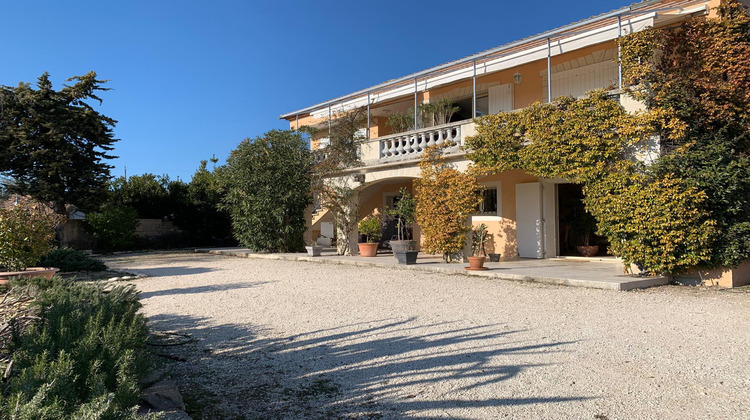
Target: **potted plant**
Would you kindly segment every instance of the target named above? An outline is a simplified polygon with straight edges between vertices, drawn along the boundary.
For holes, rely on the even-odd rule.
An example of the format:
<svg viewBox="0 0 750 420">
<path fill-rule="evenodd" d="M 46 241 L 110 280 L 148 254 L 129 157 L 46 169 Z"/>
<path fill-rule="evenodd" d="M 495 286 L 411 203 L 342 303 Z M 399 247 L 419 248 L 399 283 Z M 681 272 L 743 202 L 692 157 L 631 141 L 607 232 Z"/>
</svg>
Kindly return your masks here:
<svg viewBox="0 0 750 420">
<path fill-rule="evenodd" d="M 377 253 L 377 249 L 381 235 L 381 230 L 382 228 L 380 218 L 373 216 L 368 216 L 359 222 L 358 226 L 360 234 L 365 236 L 365 243 L 358 243 L 359 252 L 361 257 L 375 257 Z"/>
<path fill-rule="evenodd" d="M 584 209 L 582 202 L 581 205 L 576 207 L 573 214 L 574 215 L 572 227 L 577 234 L 581 245 L 576 245 L 576 250 L 580 256 L 591 257 L 597 255 L 600 246 L 591 244 L 591 240 L 597 226 L 597 222 L 593 215 Z"/>
<path fill-rule="evenodd" d="M 469 266 L 464 269 L 473 271 L 478 270 L 486 270 L 489 268 L 484 267 L 485 257 L 485 251 L 484 246 L 488 239 L 487 226 L 483 223 L 472 228 L 471 233 L 471 242 L 472 256 L 468 256 Z"/>
<path fill-rule="evenodd" d="M 413 240 L 412 233 L 412 225 L 414 224 L 416 215 L 416 200 L 405 188 L 401 188 L 392 208 L 387 210 L 387 214 L 395 218 L 397 222 L 397 229 L 396 240 L 390 240 L 390 246 L 399 263 L 408 265 L 416 263 L 418 252 L 416 249 L 416 241 Z"/>
<path fill-rule="evenodd" d="M 324 248 L 315 241 L 310 241 L 307 246 L 305 246 L 308 256 L 312 257 L 319 256 L 321 255 L 321 251 Z"/>
<path fill-rule="evenodd" d="M 45 277 L 50 278 L 60 269 L 49 267 L 29 267 L 32 265 L 38 263 L 41 258 L 54 248 L 52 242 L 55 236 L 55 228 L 63 221 L 63 217 L 43 209 L 38 205 L 26 207 L 21 205 L 8 209 L 0 209 L 0 271 L 0 283 L 5 283 L 12 278 L 27 277 Z"/>
</svg>

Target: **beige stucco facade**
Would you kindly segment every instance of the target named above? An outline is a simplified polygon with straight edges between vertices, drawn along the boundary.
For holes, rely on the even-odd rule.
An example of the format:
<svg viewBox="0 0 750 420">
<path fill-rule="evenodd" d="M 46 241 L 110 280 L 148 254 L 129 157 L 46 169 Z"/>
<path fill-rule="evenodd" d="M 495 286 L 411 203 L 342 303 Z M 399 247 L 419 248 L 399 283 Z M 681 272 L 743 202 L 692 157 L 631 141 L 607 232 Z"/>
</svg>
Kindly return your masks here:
<svg viewBox="0 0 750 420">
<path fill-rule="evenodd" d="M 501 111 L 512 111 L 562 95 L 579 96 L 592 89 L 608 89 L 619 96 L 622 106 L 631 113 L 643 109 L 643 104 L 621 93 L 619 69 L 617 65 L 618 47 L 612 31 L 617 18 L 606 17 L 575 25 L 569 35 L 547 38 L 546 57 L 544 40 L 529 40 L 525 46 L 510 45 L 505 55 L 489 56 L 478 66 L 475 58 L 472 72 L 467 72 L 467 65 L 449 63 L 446 70 L 436 68 L 434 75 L 415 76 L 413 82 L 395 80 L 392 86 L 343 97 L 338 103 L 326 103 L 286 117 L 292 130 L 307 125 L 317 126 L 318 134 L 311 139 L 311 148 L 316 149 L 327 135 L 328 114 L 335 119 L 339 112 L 366 104 L 369 116 L 369 126 L 363 127 L 369 135 L 360 145 L 360 157 L 364 166 L 340 173 L 337 177 L 358 179 L 360 189 L 358 205 L 360 218 L 386 212 L 387 198 L 395 195 L 402 187 L 414 193 L 414 180 L 421 176 L 418 166 L 420 153 L 433 138 L 449 138 L 458 145 L 446 153 L 447 160 L 458 170 L 467 170 L 470 164 L 461 146 L 464 140 L 475 133 L 475 126 L 470 118 L 436 127 L 422 127 L 411 132 L 395 133 L 387 123 L 389 112 L 406 112 L 412 105 L 447 99 L 472 103 L 481 97 L 485 97 L 490 112 L 500 104 L 504 107 Z M 529 256 L 536 258 L 560 256 L 561 249 L 558 188 L 566 180 L 544 180 L 517 170 L 480 177 L 479 182 L 489 188 L 498 188 L 498 213 L 472 216 L 467 223 L 488 225 L 489 238 L 486 248 L 487 253 L 498 253 L 506 257 Z M 649 26 L 670 26 L 690 18 L 713 15 L 721 0 L 692 1 L 684 0 L 665 0 L 651 4 L 641 14 L 631 13 L 619 16 L 620 33 L 640 30 Z M 724 286 L 733 286 L 750 283 L 750 262 L 737 268 L 700 273 L 704 280 Z M 313 240 L 321 234 L 321 224 L 334 222 L 323 208 L 310 213 L 308 236 Z M 635 157 L 649 162 L 658 152 L 659 146 L 657 141 Z M 415 226 L 414 238 L 420 240 L 420 227 Z M 529 253 L 530 246 L 538 251 Z"/>
</svg>

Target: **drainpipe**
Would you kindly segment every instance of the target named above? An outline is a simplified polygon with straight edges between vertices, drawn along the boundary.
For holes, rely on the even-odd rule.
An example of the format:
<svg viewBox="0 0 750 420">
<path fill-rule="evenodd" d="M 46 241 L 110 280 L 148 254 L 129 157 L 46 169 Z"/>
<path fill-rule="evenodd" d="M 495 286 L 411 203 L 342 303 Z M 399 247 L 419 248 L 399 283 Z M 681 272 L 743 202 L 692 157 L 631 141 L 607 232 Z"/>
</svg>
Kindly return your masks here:
<svg viewBox="0 0 750 420">
<path fill-rule="evenodd" d="M 418 108 L 417 110 L 418 104 L 418 99 L 417 101 L 418 91 L 417 79 L 415 76 L 414 81 L 414 127 L 415 131 L 418 127 L 417 128 Z"/>
<path fill-rule="evenodd" d="M 547 245 L 546 241 L 547 239 L 546 230 L 546 226 L 544 202 L 544 183 L 543 179 L 539 179 L 540 191 L 540 224 L 541 246 L 541 257 L 542 259 L 546 258 L 547 250 Z"/>
<path fill-rule="evenodd" d="M 328 110 L 328 126 L 329 142 L 330 140 L 331 133 L 332 127 L 331 123 L 332 124 L 331 120 L 332 116 L 332 110 L 331 105 L 329 105 Z"/>
<path fill-rule="evenodd" d="M 552 84 L 551 77 L 551 42 L 549 36 L 547 39 L 547 70 L 548 92 L 548 103 L 552 102 L 551 101 L 552 91 L 551 82 Z"/>
<path fill-rule="evenodd" d="M 366 137 L 369 141 L 370 137 L 370 128 L 371 124 L 370 117 L 371 119 L 370 112 L 370 103 L 371 99 L 370 98 L 370 92 L 368 92 L 367 95 L 367 120 Z"/>
<path fill-rule="evenodd" d="M 472 105 L 472 118 L 476 118 L 477 99 L 476 94 L 476 60 L 473 60 L 473 78 L 472 82 L 473 84 Z"/>
<path fill-rule="evenodd" d="M 618 43 L 618 89 L 622 89 L 623 86 L 622 81 L 622 74 L 621 51 L 621 47 L 619 41 Z M 621 16 L 618 15 L 618 42 L 622 35 Z"/>
<path fill-rule="evenodd" d="M 298 131 L 299 127 L 299 115 L 297 115 L 299 114 L 295 115 L 295 120 L 296 126 L 297 127 L 294 129 Z"/>
</svg>

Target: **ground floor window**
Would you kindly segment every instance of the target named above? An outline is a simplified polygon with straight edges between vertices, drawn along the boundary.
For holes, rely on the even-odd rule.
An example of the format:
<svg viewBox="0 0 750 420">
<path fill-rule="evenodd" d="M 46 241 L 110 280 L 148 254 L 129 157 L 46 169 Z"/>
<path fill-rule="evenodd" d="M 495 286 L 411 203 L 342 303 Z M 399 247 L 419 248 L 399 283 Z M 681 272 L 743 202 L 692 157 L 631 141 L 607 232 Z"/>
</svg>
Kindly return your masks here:
<svg viewBox="0 0 750 420">
<path fill-rule="evenodd" d="M 494 187 L 488 187 L 482 190 L 482 202 L 478 205 L 477 210 L 477 214 L 482 215 L 491 215 L 495 216 L 498 215 L 498 188 L 493 186 Z"/>
</svg>

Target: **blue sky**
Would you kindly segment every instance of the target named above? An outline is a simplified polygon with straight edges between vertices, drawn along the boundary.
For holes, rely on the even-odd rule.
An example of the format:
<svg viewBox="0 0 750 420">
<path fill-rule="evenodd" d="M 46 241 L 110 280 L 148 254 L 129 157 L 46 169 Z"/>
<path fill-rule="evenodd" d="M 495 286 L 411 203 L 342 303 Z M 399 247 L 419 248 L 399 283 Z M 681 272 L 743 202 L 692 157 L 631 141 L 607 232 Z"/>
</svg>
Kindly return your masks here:
<svg viewBox="0 0 750 420">
<path fill-rule="evenodd" d="M 33 82 L 46 70 L 58 89 L 66 78 L 93 70 L 114 90 L 102 93 L 103 104 L 96 109 L 119 121 L 115 131 L 117 139 L 113 175 L 152 173 L 189 180 L 201 160 L 215 155 L 222 162 L 242 139 L 261 135 L 268 130 L 289 127 L 278 116 L 319 102 L 594 15 L 628 5 L 622 0 L 487 2 L 423 1 L 321 1 L 309 2 L 281 1 L 90 1 L 27 0 L 0 2 L 0 38 L 3 42 L 0 65 L 0 85 L 16 86 L 20 81 Z"/>
</svg>

